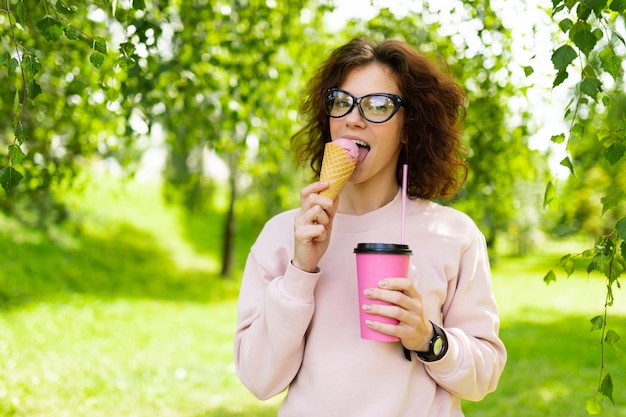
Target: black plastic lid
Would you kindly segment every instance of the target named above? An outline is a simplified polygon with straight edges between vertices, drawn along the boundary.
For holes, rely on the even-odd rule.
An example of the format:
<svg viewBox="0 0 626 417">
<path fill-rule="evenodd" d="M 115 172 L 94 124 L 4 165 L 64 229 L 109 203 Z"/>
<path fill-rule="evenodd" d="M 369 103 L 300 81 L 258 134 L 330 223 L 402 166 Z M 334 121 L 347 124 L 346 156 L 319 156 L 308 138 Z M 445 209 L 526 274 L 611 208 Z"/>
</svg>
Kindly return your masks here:
<svg viewBox="0 0 626 417">
<path fill-rule="evenodd" d="M 412 254 L 412 252 L 408 245 L 404 244 L 380 243 L 358 243 L 356 248 L 354 249 L 354 253 L 372 253 L 393 254 L 397 254 L 408 255 Z"/>
</svg>

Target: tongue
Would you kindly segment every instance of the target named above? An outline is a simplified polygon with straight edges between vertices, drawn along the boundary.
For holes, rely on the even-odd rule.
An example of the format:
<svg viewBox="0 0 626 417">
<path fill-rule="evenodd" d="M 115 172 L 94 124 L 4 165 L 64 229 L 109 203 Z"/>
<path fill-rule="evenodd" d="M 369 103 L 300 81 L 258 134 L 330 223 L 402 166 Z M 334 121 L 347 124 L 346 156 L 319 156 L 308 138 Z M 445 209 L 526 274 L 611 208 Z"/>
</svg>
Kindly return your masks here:
<svg viewBox="0 0 626 417">
<path fill-rule="evenodd" d="M 359 146 L 358 148 L 358 152 L 357 165 L 359 165 L 365 158 L 369 152 L 369 150 L 368 148 Z"/>
</svg>

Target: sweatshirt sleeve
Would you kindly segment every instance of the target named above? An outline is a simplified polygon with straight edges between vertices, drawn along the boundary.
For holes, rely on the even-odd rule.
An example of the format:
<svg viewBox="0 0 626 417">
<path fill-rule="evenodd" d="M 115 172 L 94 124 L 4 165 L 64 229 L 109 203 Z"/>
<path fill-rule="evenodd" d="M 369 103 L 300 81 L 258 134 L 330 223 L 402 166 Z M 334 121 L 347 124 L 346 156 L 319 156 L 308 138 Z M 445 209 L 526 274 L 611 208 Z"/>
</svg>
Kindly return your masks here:
<svg viewBox="0 0 626 417">
<path fill-rule="evenodd" d="M 466 250 L 462 253 L 457 275 L 449 281 L 448 296 L 442 311 L 443 326 L 449 342 L 448 352 L 441 360 L 425 364 L 427 372 L 442 387 L 456 396 L 473 401 L 479 401 L 495 389 L 505 366 L 507 356 L 505 347 L 499 336 L 499 318 L 496 304 L 492 291 L 490 269 L 486 245 L 483 235 L 479 233 Z"/>
<path fill-rule="evenodd" d="M 320 273 L 308 273 L 291 266 L 289 251 L 284 248 L 272 249 L 277 247 L 275 241 L 270 246 L 268 237 L 262 234 L 251 250 L 245 268 L 239 297 L 238 316 L 234 349 L 236 370 L 243 384 L 258 398 L 264 400 L 273 397 L 287 388 L 299 370 L 304 355 L 305 336 L 314 312 L 314 299 L 313 295 Z"/>
</svg>

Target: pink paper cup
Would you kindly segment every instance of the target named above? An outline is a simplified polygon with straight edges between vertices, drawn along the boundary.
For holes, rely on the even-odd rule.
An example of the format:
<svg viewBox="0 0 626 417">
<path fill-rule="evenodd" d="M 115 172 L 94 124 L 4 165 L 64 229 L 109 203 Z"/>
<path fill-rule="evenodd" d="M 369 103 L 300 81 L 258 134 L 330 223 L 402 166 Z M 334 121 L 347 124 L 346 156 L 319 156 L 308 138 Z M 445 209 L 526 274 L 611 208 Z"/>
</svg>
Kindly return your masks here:
<svg viewBox="0 0 626 417">
<path fill-rule="evenodd" d="M 398 324 L 397 320 L 365 312 L 362 308 L 364 304 L 375 304 L 390 305 L 390 303 L 369 299 L 363 295 L 364 290 L 370 288 L 378 288 L 378 282 L 386 278 L 408 277 L 410 258 L 412 252 L 408 246 L 404 244 L 374 243 L 359 243 L 355 249 L 359 300 L 360 324 L 361 339 L 385 342 L 394 342 L 400 339 L 383 334 L 366 327 L 365 320 L 371 320 L 385 323 Z"/>
</svg>

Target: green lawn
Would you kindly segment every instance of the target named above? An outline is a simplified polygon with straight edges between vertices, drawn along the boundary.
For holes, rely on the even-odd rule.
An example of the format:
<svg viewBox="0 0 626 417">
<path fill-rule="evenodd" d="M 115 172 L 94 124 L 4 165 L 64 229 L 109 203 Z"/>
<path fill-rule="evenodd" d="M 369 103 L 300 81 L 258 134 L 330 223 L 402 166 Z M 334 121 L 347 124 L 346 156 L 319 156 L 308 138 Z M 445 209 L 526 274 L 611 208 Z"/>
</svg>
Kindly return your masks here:
<svg viewBox="0 0 626 417">
<path fill-rule="evenodd" d="M 140 186 L 110 204 L 111 194 L 98 189 L 90 190 L 81 205 L 77 199 L 74 206 L 84 221 L 81 226 L 53 229 L 51 239 L 34 230 L 25 230 L 6 218 L 0 221 L 0 416 L 39 417 L 142 417 L 275 416 L 280 398 L 263 403 L 253 398 L 237 380 L 232 359 L 232 342 L 236 316 L 237 281 L 227 282 L 216 277 L 215 219 L 184 219 Z M 509 350 L 508 364 L 497 391 L 478 403 L 464 403 L 466 416 L 585 416 L 585 398 L 594 393 L 599 375 L 600 357 L 599 332 L 590 332 L 589 318 L 601 313 L 604 300 L 604 281 L 584 274 L 567 279 L 561 274 L 558 281 L 547 286 L 541 278 L 563 253 L 576 250 L 542 242 L 542 252 L 525 258 L 501 258 L 493 265 L 494 287 L 502 315 L 501 335 Z M 621 354 L 609 347 L 604 358 L 613 377 L 615 406 L 605 401 L 604 417 L 626 416 L 626 306 L 624 290 L 617 290 L 615 306 L 610 309 L 609 323 L 623 338 L 618 344 Z"/>
</svg>

